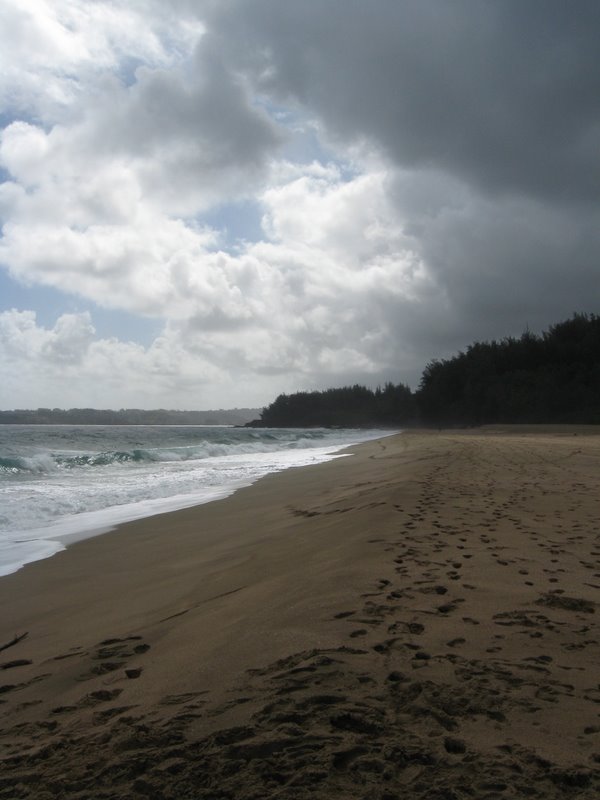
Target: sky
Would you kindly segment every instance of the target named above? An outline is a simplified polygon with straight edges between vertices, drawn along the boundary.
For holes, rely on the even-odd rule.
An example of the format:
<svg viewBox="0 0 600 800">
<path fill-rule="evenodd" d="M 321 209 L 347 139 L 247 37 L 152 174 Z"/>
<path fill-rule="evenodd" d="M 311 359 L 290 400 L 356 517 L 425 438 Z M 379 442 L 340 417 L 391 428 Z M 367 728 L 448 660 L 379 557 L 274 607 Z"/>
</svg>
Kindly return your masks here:
<svg viewBox="0 0 600 800">
<path fill-rule="evenodd" d="M 600 312 L 600 3 L 593 0 L 163 0 L 0 0 L 0 408 L 74 407 L 201 408 L 263 407 L 279 394 L 359 383 L 374 387 L 388 381 L 417 387 L 424 367 L 432 359 L 449 357 L 471 343 L 543 330 L 577 312 Z"/>
</svg>

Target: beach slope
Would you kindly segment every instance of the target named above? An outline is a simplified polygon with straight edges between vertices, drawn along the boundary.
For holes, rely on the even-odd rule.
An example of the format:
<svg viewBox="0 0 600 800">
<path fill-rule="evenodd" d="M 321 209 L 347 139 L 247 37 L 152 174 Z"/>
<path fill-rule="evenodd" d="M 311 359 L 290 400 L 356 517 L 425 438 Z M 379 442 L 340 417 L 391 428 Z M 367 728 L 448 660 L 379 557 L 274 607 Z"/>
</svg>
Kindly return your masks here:
<svg viewBox="0 0 600 800">
<path fill-rule="evenodd" d="M 600 795 L 600 527 L 600 437 L 583 429 L 526 430 L 517 428 L 464 432 L 411 432 L 356 446 L 352 456 L 272 475 L 222 501 L 131 523 L 0 580 L 0 798 L 146 798 L 223 800 L 333 798 L 460 800 L 467 798 L 595 798 Z"/>
</svg>

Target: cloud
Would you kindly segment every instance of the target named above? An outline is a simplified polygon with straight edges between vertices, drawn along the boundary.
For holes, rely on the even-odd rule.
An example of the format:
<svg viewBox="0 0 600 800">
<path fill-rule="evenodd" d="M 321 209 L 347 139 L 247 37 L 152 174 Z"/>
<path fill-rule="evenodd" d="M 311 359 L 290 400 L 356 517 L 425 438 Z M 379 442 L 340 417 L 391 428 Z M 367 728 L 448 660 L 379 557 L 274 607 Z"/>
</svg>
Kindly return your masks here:
<svg viewBox="0 0 600 800">
<path fill-rule="evenodd" d="M 51 334 L 44 342 L 42 353 L 43 358 L 48 361 L 63 365 L 67 363 L 72 367 L 76 367 L 81 364 L 86 355 L 95 333 L 89 313 L 85 312 L 81 314 L 64 314 L 59 317 Z"/>
<path fill-rule="evenodd" d="M 260 187 L 265 176 L 268 158 L 284 138 L 262 109 L 251 105 L 241 84 L 219 64 L 219 57 L 209 35 L 199 45 L 192 70 L 138 67 L 133 84 L 126 85 L 114 77 L 107 77 L 76 104 L 76 115 L 49 127 L 17 119 L 2 131 L 0 164 L 15 183 L 28 190 L 27 202 L 22 202 L 17 210 L 27 224 L 30 216 L 60 217 L 64 223 L 81 227 L 102 221 L 131 222 L 141 206 L 169 216 L 190 217 L 222 200 L 245 196 Z"/>
<path fill-rule="evenodd" d="M 395 163 L 406 168 L 429 168 L 450 173 L 487 192 L 515 192 L 559 201 L 588 202 L 597 197 L 600 169 L 596 153 L 600 121 L 600 96 L 597 64 L 597 34 L 600 23 L 600 7 L 592 0 L 578 2 L 577 13 L 558 0 L 532 0 L 526 4 L 513 0 L 497 4 L 458 0 L 450 4 L 439 0 L 382 0 L 374 10 L 356 1 L 334 0 L 309 6 L 265 0 L 214 5 L 212 24 L 220 30 L 230 58 L 251 76 L 258 90 L 272 97 L 310 109 L 328 128 L 331 135 L 346 143 L 365 138 L 378 144 Z"/>
<path fill-rule="evenodd" d="M 376 313 L 395 330 L 399 361 L 405 366 L 407 349 L 426 359 L 444 355 L 474 339 L 522 332 L 527 324 L 538 329 L 577 310 L 595 311 L 599 297 L 596 276 L 599 242 L 595 224 L 600 166 L 595 153 L 600 135 L 600 95 L 595 64 L 600 12 L 596 3 L 583 2 L 576 16 L 559 2 L 480 4 L 465 0 L 450 4 L 433 0 L 379 3 L 377 13 L 361 4 L 332 0 L 312 8 L 263 0 L 214 6 L 210 24 L 220 31 L 230 61 L 246 73 L 257 91 L 318 120 L 321 140 L 337 152 L 355 158 L 372 175 L 371 153 L 378 153 L 380 166 L 387 174 L 385 213 L 402 233 L 422 279 L 411 292 L 383 292 Z M 338 255 L 337 263 L 352 264 L 356 238 L 366 239 L 364 228 L 359 226 Z M 390 230 L 377 243 L 383 259 Z M 380 205 L 373 213 L 381 220 Z"/>
<path fill-rule="evenodd" d="M 190 359 L 181 342 L 168 329 L 147 348 L 134 343 L 96 337 L 89 314 L 63 314 L 50 329 L 37 324 L 35 312 L 13 310 L 0 313 L 0 362 L 3 378 L 0 394 L 0 406 L 29 408 L 42 406 L 59 407 L 144 407 L 169 404 L 175 394 L 187 407 L 199 407 L 199 397 L 209 402 L 217 399 L 206 387 L 228 385 L 228 376 L 217 367 L 198 358 Z"/>
<path fill-rule="evenodd" d="M 22 0 L 18 3 L 0 0 L 0 17 L 3 29 L 0 78 L 0 100 L 5 113 L 37 117 L 53 123 L 69 114 L 79 101 L 111 72 L 129 79 L 128 72 L 140 63 L 166 67 L 175 65 L 187 55 L 204 32 L 204 27 L 194 15 L 182 13 L 172 14 L 162 4 L 149 0 L 119 4 L 81 0 Z"/>
<path fill-rule="evenodd" d="M 27 253 L 41 253 L 40 270 L 53 266 L 57 284 L 66 288 L 69 280 L 86 296 L 99 298 L 109 305 L 169 318 L 164 331 L 148 348 L 112 340 L 96 340 L 89 315 L 64 315 L 49 332 L 38 326 L 32 313 L 7 312 L 4 320 L 7 331 L 17 329 L 18 335 L 4 335 L 6 361 L 16 341 L 21 340 L 20 362 L 32 364 L 29 371 L 21 369 L 11 388 L 27 385 L 26 374 L 38 385 L 49 384 L 43 393 L 58 394 L 53 386 L 64 386 L 65 369 L 72 366 L 80 377 L 88 375 L 87 385 L 102 387 L 96 401 L 109 389 L 121 404 L 133 404 L 136 391 L 155 398 L 154 405 L 167 394 L 182 403 L 192 393 L 196 405 L 217 404 L 225 386 L 237 388 L 239 403 L 264 403 L 281 390 L 360 380 L 376 381 L 381 371 L 397 371 L 397 346 L 391 335 L 399 303 L 409 304 L 429 283 L 400 229 L 395 227 L 386 198 L 386 175 L 357 176 L 351 181 L 343 180 L 337 170 L 309 166 L 305 174 L 290 168 L 287 180 L 266 191 L 261 200 L 272 239 L 249 244 L 236 255 L 205 249 L 200 236 L 176 221 L 168 228 L 146 229 L 146 248 L 137 260 L 125 250 L 119 259 L 109 244 L 110 230 L 98 230 L 92 240 L 90 230 L 51 241 L 47 231 L 42 241 L 22 241 Z M 95 251 L 109 262 L 105 270 L 98 262 L 95 275 L 89 264 Z M 8 231 L 8 239 L 16 262 L 17 243 Z M 140 241 L 139 233 L 126 228 L 134 243 Z M 26 273 L 31 275 L 35 265 L 28 260 Z M 156 261 L 146 260 L 153 251 Z"/>
<path fill-rule="evenodd" d="M 375 10 L 354 0 L 329 0 L 315 5 L 270 0 L 210 2 L 135 0 L 119 4 L 78 0 L 14 4 L 0 1 L 7 44 L 0 96 L 7 110 L 0 136 L 0 264 L 22 285 L 48 286 L 102 307 L 158 320 L 163 332 L 148 347 L 96 335 L 92 316 L 68 311 L 49 328 L 41 327 L 33 311 L 6 311 L 2 316 L 3 357 L 11 394 L 28 406 L 27 397 L 55 396 L 57 404 L 206 406 L 263 404 L 279 392 L 359 381 L 405 380 L 415 387 L 425 363 L 480 339 L 537 330 L 576 311 L 597 311 L 599 237 L 596 223 L 600 118 L 596 46 L 600 17 L 597 4 L 581 0 L 576 15 L 554 0 L 484 4 L 466 0 L 382 0 Z M 217 221 L 250 209 L 260 223 L 236 228 L 253 232 L 248 241 L 227 236 Z M 65 375 L 86 377 L 66 386 Z"/>
</svg>

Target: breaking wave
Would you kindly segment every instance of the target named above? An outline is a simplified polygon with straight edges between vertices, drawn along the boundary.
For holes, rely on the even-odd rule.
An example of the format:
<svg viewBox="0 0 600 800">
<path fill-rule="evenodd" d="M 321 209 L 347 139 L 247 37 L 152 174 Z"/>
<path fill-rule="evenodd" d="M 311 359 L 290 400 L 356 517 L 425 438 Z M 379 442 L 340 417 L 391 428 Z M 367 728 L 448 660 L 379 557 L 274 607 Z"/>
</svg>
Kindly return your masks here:
<svg viewBox="0 0 600 800">
<path fill-rule="evenodd" d="M 180 462 L 212 458 L 313 448 L 335 443 L 336 437 L 343 444 L 348 435 L 324 430 L 295 432 L 266 430 L 260 433 L 250 432 L 245 436 L 235 435 L 207 438 L 190 445 L 110 450 L 69 452 L 52 450 L 20 455 L 18 453 L 0 457 L 0 472 L 15 474 L 21 472 L 35 474 L 51 473 L 62 470 L 73 470 L 83 468 L 106 467 L 111 465 L 138 464 L 157 462 Z"/>
<path fill-rule="evenodd" d="M 0 489 L 3 495 L 0 510 L 0 575 L 13 571 L 25 563 L 49 556 L 63 548 L 64 537 L 86 535 L 122 522 L 223 497 L 269 473 L 330 459 L 343 447 L 391 433 L 386 431 L 271 429 L 245 429 L 193 426 L 18 426 L 0 425 Z"/>
</svg>

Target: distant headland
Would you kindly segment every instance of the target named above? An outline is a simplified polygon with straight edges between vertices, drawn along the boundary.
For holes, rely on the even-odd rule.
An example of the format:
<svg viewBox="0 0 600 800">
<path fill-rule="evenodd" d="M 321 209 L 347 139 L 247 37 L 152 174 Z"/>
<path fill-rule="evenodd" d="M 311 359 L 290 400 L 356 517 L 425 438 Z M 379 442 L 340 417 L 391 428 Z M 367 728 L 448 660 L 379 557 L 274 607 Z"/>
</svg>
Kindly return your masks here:
<svg viewBox="0 0 600 800">
<path fill-rule="evenodd" d="M 0 411 L 0 424 L 59 424 L 84 425 L 243 425 L 256 416 L 261 410 L 254 408 L 224 409 L 200 411 L 172 410 L 160 409 L 153 410 L 135 409 L 106 410 L 87 408 L 73 408 L 66 410 L 55 408 L 39 408 L 34 410 L 22 410 Z"/>
</svg>

